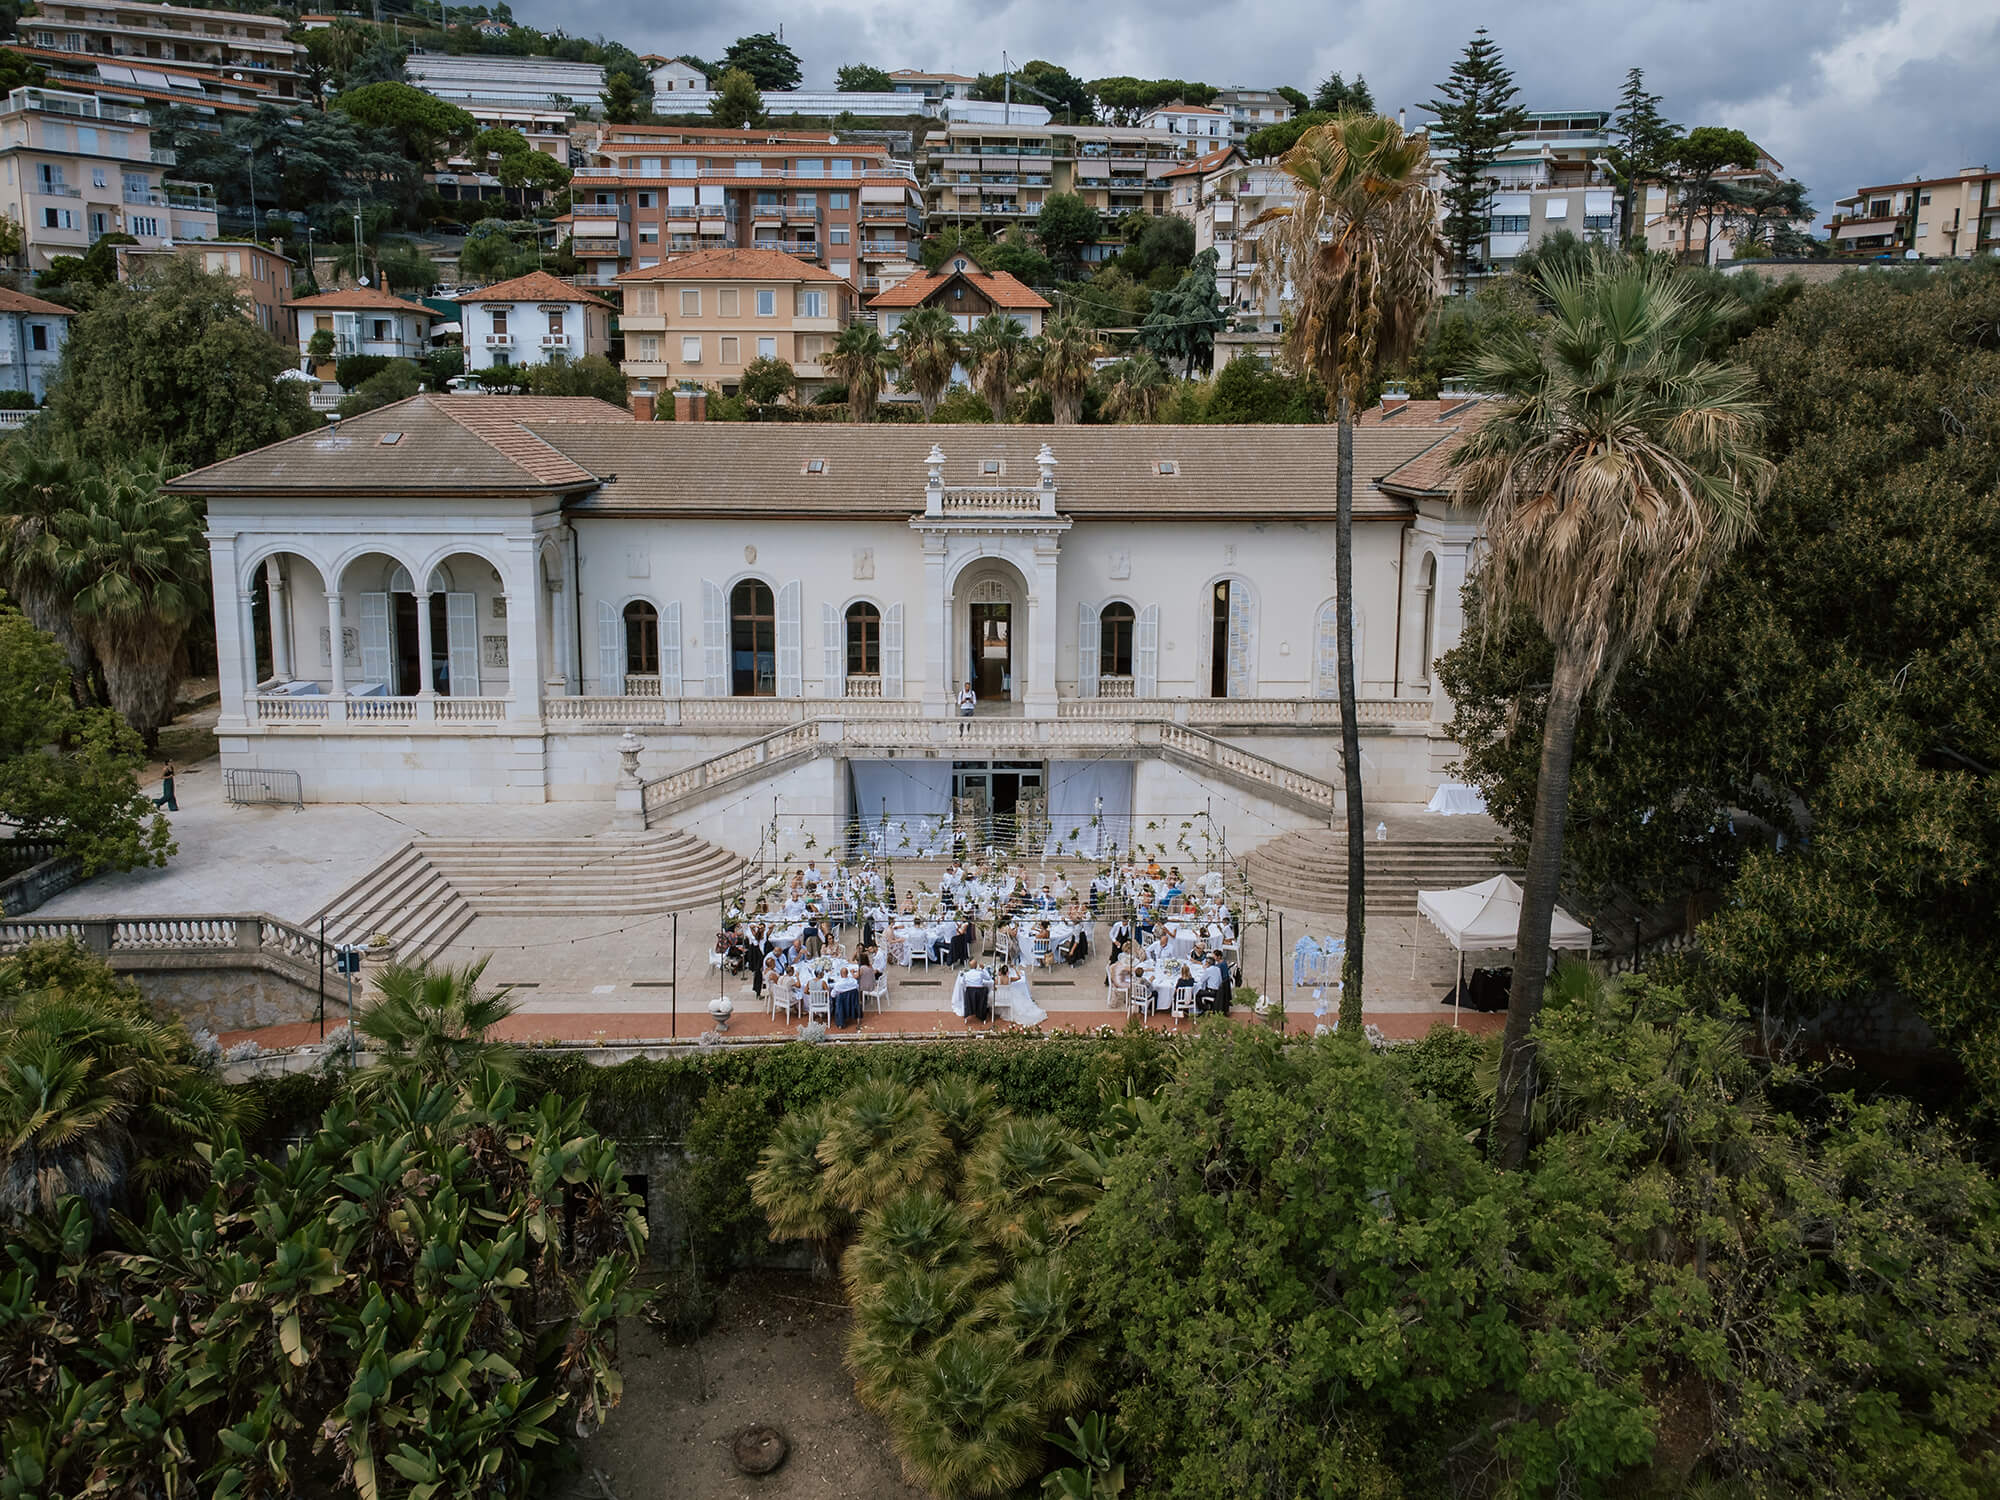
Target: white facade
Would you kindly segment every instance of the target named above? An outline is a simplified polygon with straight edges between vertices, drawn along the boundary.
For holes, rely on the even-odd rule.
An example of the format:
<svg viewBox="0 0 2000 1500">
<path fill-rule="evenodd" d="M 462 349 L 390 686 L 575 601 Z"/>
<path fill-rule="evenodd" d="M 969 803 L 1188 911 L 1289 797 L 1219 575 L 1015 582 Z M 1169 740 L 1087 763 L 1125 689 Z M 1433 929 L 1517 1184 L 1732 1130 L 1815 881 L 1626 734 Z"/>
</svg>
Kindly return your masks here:
<svg viewBox="0 0 2000 1500">
<path fill-rule="evenodd" d="M 410 83 L 428 93 L 471 110 L 476 103 L 517 107 L 547 107 L 554 98 L 567 99 L 575 112 L 596 110 L 604 90 L 604 70 L 600 65 L 560 61 L 552 58 L 412 53 L 405 64 Z"/>
<path fill-rule="evenodd" d="M 489 368 L 566 362 L 609 352 L 608 312 L 598 303 L 527 300 L 488 302 L 472 297 L 462 300 L 461 322 L 467 373 L 475 373 Z"/>
<path fill-rule="evenodd" d="M 431 326 L 437 319 L 433 312 L 405 304 L 393 305 L 358 301 L 346 306 L 334 305 L 314 297 L 293 302 L 298 346 L 303 368 L 312 368 L 307 360 L 313 335 L 323 330 L 334 335 L 334 358 L 356 355 L 421 359 L 431 351 Z"/>
<path fill-rule="evenodd" d="M 422 397 L 296 444 L 271 483 L 291 483 L 304 468 L 348 466 L 394 440 L 413 445 L 344 497 L 224 492 L 230 463 L 178 482 L 207 497 L 222 693 L 219 733 L 225 765 L 299 770 L 309 799 L 544 800 L 611 798 L 616 734 L 641 726 L 647 775 L 682 769 L 789 724 L 816 724 L 819 740 L 916 749 L 974 733 L 955 716 L 955 694 L 973 680 L 983 708 L 973 746 L 1011 745 L 1013 755 L 1141 758 L 1178 724 L 1251 739 L 1246 748 L 1323 780 L 1338 780 L 1332 520 L 1185 515 L 1140 522 L 1068 515 L 1059 476 L 1065 429 L 1039 429 L 1009 459 L 937 461 L 908 476 L 907 502 L 855 511 L 793 504 L 814 482 L 806 462 L 772 488 L 773 514 L 645 514 L 646 453 L 670 462 L 678 424 L 632 425 L 577 447 L 558 426 L 535 425 L 540 437 L 626 474 L 556 491 L 503 495 L 425 476 L 440 462 L 410 410 Z M 1389 509 L 1379 498 L 1355 527 L 1355 660 L 1370 794 L 1389 804 L 1423 803 L 1455 753 L 1429 663 L 1462 633 L 1458 596 L 1477 541 L 1472 519 L 1442 502 Z M 445 398 L 456 422 L 477 424 L 489 398 Z M 1176 429 L 1132 429 L 1131 442 L 1175 447 Z M 972 429 L 932 428 L 941 445 L 980 442 Z M 760 433 L 710 431 L 704 442 L 762 444 Z"/>
<path fill-rule="evenodd" d="M 1139 122 L 1141 129 L 1164 131 L 1178 137 L 1219 145 L 1231 139 L 1230 118 L 1223 110 L 1206 107 L 1171 105 L 1158 108 L 1143 115 Z"/>
</svg>

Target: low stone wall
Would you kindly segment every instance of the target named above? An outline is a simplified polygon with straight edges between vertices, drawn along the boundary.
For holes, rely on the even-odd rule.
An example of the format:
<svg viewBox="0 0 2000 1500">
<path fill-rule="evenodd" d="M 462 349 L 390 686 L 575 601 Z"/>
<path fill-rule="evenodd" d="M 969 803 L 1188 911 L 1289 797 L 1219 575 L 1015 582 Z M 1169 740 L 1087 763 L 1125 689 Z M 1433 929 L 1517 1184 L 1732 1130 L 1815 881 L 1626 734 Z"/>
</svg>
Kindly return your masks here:
<svg viewBox="0 0 2000 1500">
<path fill-rule="evenodd" d="M 308 985 L 270 964 L 227 962 L 237 955 L 218 956 L 224 962 L 205 962 L 198 967 L 166 956 L 144 955 L 124 958 L 114 955 L 114 967 L 135 981 L 148 1000 L 178 1015 L 190 1029 L 204 1028 L 219 1033 L 313 1020 L 318 1016 L 319 1001 L 316 983 Z M 346 1017 L 343 983 L 339 975 L 328 975 L 327 1010 L 329 1028 L 342 1023 Z"/>
</svg>

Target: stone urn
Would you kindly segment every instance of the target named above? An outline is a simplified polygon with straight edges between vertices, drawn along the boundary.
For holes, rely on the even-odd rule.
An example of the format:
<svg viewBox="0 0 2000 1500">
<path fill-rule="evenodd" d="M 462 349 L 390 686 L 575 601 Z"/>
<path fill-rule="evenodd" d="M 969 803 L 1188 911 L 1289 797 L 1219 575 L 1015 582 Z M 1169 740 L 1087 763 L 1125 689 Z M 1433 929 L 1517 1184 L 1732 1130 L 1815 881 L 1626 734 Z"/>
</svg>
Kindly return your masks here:
<svg viewBox="0 0 2000 1500">
<path fill-rule="evenodd" d="M 731 1457 L 738 1470 L 746 1475 L 761 1476 L 774 1472 L 784 1461 L 788 1453 L 788 1444 L 783 1434 L 774 1427 L 760 1424 L 748 1427 L 737 1433 L 731 1441 Z"/>
<path fill-rule="evenodd" d="M 383 934 L 377 934 L 362 945 L 362 963 L 364 972 L 377 972 L 395 962 L 398 949 L 397 941 Z"/>
</svg>

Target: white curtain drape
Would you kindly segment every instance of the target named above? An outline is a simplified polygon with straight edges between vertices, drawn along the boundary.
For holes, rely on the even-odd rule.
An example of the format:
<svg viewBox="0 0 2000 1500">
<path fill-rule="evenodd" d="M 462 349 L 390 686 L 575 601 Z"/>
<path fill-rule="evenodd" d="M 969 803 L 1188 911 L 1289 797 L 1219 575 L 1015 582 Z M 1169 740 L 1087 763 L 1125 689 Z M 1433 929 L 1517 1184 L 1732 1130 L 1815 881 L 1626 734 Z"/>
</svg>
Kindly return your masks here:
<svg viewBox="0 0 2000 1500">
<path fill-rule="evenodd" d="M 879 858 L 945 857 L 951 851 L 950 814 L 953 767 L 949 761 L 913 760 L 888 761 L 853 760 L 849 762 L 855 810 L 864 848 Z"/>
<path fill-rule="evenodd" d="M 1134 764 L 1128 760 L 1053 761 L 1048 801 L 1050 827 L 1044 852 L 1050 855 L 1072 853 L 1092 858 L 1102 857 L 1114 843 L 1127 847 L 1133 806 Z"/>
</svg>

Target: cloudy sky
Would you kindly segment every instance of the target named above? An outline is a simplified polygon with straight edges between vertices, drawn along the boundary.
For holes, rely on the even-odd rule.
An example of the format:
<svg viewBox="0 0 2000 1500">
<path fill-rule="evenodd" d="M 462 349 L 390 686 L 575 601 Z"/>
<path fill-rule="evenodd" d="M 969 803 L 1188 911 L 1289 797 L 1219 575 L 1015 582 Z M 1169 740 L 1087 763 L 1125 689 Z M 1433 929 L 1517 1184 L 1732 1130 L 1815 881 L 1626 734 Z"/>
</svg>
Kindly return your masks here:
<svg viewBox="0 0 2000 1500">
<path fill-rule="evenodd" d="M 715 57 L 738 35 L 779 28 L 804 61 L 807 86 L 831 88 L 836 67 L 850 61 L 975 73 L 997 71 L 1003 47 L 1016 62 L 1046 57 L 1086 79 L 1117 74 L 1198 79 L 1223 86 L 1289 84 L 1309 91 L 1330 71 L 1365 75 L 1381 108 L 1410 105 L 1412 121 L 1476 26 L 1487 25 L 1503 49 L 1529 108 L 1612 107 L 1627 68 L 1640 65 L 1671 118 L 1682 125 L 1719 124 L 1742 128 L 1806 183 L 1822 224 L 1834 201 L 1862 186 L 2000 161 L 2000 8 L 1985 0 L 1529 0 L 1506 6 L 1435 0 L 1398 5 L 1337 0 L 1069 0 L 835 0 L 786 4 L 764 1 L 516 0 L 515 15 L 530 24 L 624 41 L 638 50 Z"/>
</svg>

